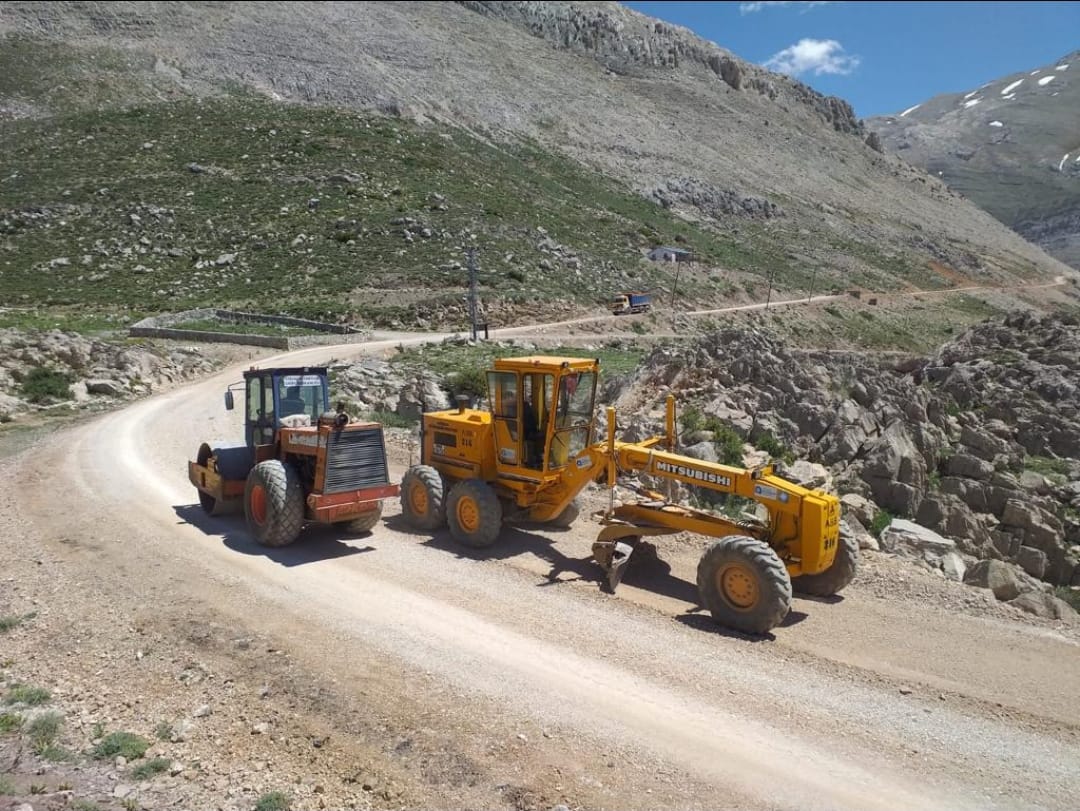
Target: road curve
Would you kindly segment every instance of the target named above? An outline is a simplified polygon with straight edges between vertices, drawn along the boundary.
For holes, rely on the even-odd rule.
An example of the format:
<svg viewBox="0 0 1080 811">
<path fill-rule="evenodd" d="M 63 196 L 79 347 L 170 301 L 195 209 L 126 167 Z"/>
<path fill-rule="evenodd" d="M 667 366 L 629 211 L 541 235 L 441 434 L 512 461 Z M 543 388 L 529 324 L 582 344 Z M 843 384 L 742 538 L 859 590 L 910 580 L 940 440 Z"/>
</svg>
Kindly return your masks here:
<svg viewBox="0 0 1080 811">
<path fill-rule="evenodd" d="M 770 642 L 719 634 L 697 612 L 691 586 L 696 549 L 675 545 L 661 592 L 631 578 L 614 599 L 599 595 L 587 557 L 596 526 L 584 520 L 568 533 L 510 529 L 489 560 L 463 554 L 443 536 L 419 536 L 404 526 L 393 503 L 372 535 L 346 542 L 316 529 L 290 549 L 268 552 L 250 544 L 237 518 L 210 519 L 200 515 L 184 466 L 202 440 L 240 437 L 241 408 L 229 414 L 221 407 L 223 387 L 239 377 L 239 365 L 207 379 L 142 401 L 55 437 L 37 448 L 16 485 L 25 514 L 48 535 L 82 527 L 104 547 L 96 576 L 109 583 L 110 567 L 141 567 L 154 600 L 170 600 L 170 583 L 184 582 L 185 595 L 293 635 L 312 672 L 341 674 L 341 664 L 360 660 L 427 678 L 446 688 L 432 704 L 467 729 L 470 716 L 507 730 L 538 720 L 562 730 L 563 746 L 585 758 L 598 747 L 614 746 L 630 761 L 678 771 L 699 787 L 696 804 L 755 808 L 890 809 L 1068 808 L 1080 778 L 1078 646 L 1069 639 L 1016 626 L 897 606 L 857 593 L 835 605 L 797 602 L 805 621 L 780 628 Z M 443 337 L 435 335 L 308 349 L 260 360 L 259 364 L 316 364 Z M 650 807 L 648 776 L 627 777 L 612 803 L 621 807 Z M 896 690 L 897 679 L 924 688 L 914 697 Z M 63 516 L 41 485 L 66 496 Z M 960 697 L 955 705 L 936 700 L 937 689 Z M 329 644 L 341 655 L 336 665 L 320 654 Z M 1030 680 L 1028 697 L 1016 694 L 1015 679 Z M 1004 664 L 1005 655 L 1023 657 L 1022 664 Z M 164 560 L 169 576 L 152 574 Z M 345 677 L 341 690 L 360 689 Z M 382 697 L 390 713 L 396 696 Z M 407 459 L 393 465 L 399 478 Z"/>
</svg>

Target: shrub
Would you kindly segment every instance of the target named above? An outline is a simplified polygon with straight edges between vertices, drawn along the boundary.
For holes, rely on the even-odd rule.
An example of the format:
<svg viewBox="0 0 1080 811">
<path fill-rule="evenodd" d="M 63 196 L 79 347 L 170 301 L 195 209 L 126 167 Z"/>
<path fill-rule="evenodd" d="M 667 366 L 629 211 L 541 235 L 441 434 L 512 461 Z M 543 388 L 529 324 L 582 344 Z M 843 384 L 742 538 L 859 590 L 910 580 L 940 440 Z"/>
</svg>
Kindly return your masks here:
<svg viewBox="0 0 1080 811">
<path fill-rule="evenodd" d="M 682 432 L 687 434 L 692 433 L 702 428 L 704 421 L 703 413 L 698 409 L 693 407 L 689 407 L 683 411 L 680 419 Z"/>
<path fill-rule="evenodd" d="M 466 395 L 475 399 L 485 399 L 488 393 L 487 376 L 486 370 L 478 366 L 456 372 L 447 383 L 451 396 Z"/>
<path fill-rule="evenodd" d="M 162 721 L 155 727 L 155 736 L 162 741 L 167 741 L 171 740 L 174 731 L 172 725 L 166 721 Z"/>
<path fill-rule="evenodd" d="M 124 756 L 129 761 L 143 757 L 149 746 L 149 742 L 140 736 L 127 732 L 113 732 L 106 736 L 102 740 L 94 749 L 92 754 L 95 758 L 102 759 L 114 758 L 118 755 Z"/>
<path fill-rule="evenodd" d="M 765 431 L 753 442 L 757 448 L 766 452 L 772 457 L 776 459 L 780 459 L 788 464 L 792 464 L 795 460 L 794 454 L 770 432 Z"/>
<path fill-rule="evenodd" d="M 30 740 L 34 750 L 40 754 L 51 747 L 58 735 L 63 722 L 62 716 L 57 712 L 48 712 L 37 716 L 25 724 L 24 732 Z"/>
<path fill-rule="evenodd" d="M 69 387 L 73 381 L 72 376 L 60 371 L 43 367 L 34 367 L 27 375 L 21 383 L 21 388 L 24 398 L 33 403 L 48 403 L 54 401 L 62 401 L 71 399 Z"/>
<path fill-rule="evenodd" d="M 515 268 L 508 271 L 508 277 L 513 280 L 522 283 L 526 282 L 526 275 L 524 270 Z"/>
<path fill-rule="evenodd" d="M 1080 590 L 1074 589 L 1068 586 L 1058 586 L 1055 590 L 1055 596 L 1067 603 L 1075 610 L 1080 612 Z"/>
<path fill-rule="evenodd" d="M 719 461 L 723 464 L 733 466 L 741 466 L 743 457 L 743 440 L 732 428 L 716 420 L 711 420 L 706 424 L 706 428 L 714 433 L 714 444 L 718 453 Z"/>
<path fill-rule="evenodd" d="M 4 700 L 5 704 L 11 705 L 16 704 L 23 704 L 29 706 L 36 706 L 47 703 L 51 698 L 50 693 L 43 688 L 28 686 L 19 684 L 15 684 L 10 687 Z"/>
<path fill-rule="evenodd" d="M 262 795 L 257 802 L 255 806 L 255 811 L 289 811 L 291 802 L 289 796 L 282 792 L 274 791 Z"/>
<path fill-rule="evenodd" d="M 885 528 L 887 528 L 895 516 L 890 511 L 883 509 L 878 511 L 875 515 L 870 528 L 871 533 L 876 537 L 880 538 L 881 534 Z"/>
<path fill-rule="evenodd" d="M 24 615 L 7 615 L 0 618 L 0 633 L 4 633 L 11 630 L 21 624 L 25 621 L 33 618 L 36 614 L 32 612 Z"/>
<path fill-rule="evenodd" d="M 131 770 L 131 776 L 137 780 L 145 780 L 153 777 L 168 770 L 171 761 L 166 758 L 158 757 L 139 764 Z"/>
<path fill-rule="evenodd" d="M 23 724 L 23 720 L 20 715 L 13 713 L 2 713 L 0 716 L 0 734 L 7 734 L 19 730 Z"/>
</svg>

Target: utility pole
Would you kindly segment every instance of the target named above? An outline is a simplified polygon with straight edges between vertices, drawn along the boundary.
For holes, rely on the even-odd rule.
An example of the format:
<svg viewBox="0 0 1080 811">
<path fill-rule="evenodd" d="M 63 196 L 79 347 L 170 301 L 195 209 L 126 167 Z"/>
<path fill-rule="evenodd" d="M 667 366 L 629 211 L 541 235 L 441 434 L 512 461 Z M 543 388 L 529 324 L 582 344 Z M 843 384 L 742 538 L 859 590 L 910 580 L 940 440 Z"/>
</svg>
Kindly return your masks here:
<svg viewBox="0 0 1080 811">
<path fill-rule="evenodd" d="M 771 299 L 771 295 L 773 284 L 773 279 L 775 271 L 775 267 L 770 269 L 768 281 L 768 287 L 767 300 L 765 306 L 765 310 L 768 310 Z"/>
<path fill-rule="evenodd" d="M 815 265 L 813 269 L 812 279 L 810 287 L 810 291 L 808 296 L 807 303 L 810 303 L 812 300 L 815 286 L 816 282 L 817 266 Z"/>
<path fill-rule="evenodd" d="M 474 247 L 469 247 L 466 252 L 469 277 L 469 295 L 468 300 L 472 341 L 477 340 L 478 327 L 477 322 L 477 283 L 478 269 L 476 255 L 478 250 Z"/>
</svg>

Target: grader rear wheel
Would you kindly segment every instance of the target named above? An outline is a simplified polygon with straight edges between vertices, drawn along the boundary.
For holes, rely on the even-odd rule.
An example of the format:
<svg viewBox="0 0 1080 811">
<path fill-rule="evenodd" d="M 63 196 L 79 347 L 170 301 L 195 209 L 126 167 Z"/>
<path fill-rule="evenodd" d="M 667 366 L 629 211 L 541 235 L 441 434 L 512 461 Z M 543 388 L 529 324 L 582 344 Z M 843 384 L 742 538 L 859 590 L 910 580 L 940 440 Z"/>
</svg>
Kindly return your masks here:
<svg viewBox="0 0 1080 811">
<path fill-rule="evenodd" d="M 853 580 L 857 571 L 858 553 L 858 544 L 853 538 L 844 534 L 840 540 L 833 563 L 828 569 L 817 574 L 797 576 L 793 581 L 793 587 L 798 592 L 814 596 L 831 596 L 837 594 Z"/>
<path fill-rule="evenodd" d="M 703 554 L 698 566 L 697 580 L 701 601 L 719 624 L 748 633 L 764 633 L 780 624 L 789 612 L 792 598 L 792 585 L 786 569 L 772 548 L 762 541 L 744 536 L 732 536 L 714 540 Z"/>
<path fill-rule="evenodd" d="M 400 490 L 403 515 L 412 526 L 420 530 L 432 531 L 441 527 L 446 521 L 444 481 L 435 468 L 425 465 L 414 465 L 405 473 Z"/>
<path fill-rule="evenodd" d="M 485 548 L 494 544 L 500 534 L 502 523 L 502 506 L 493 489 L 483 481 L 472 479 L 460 481 L 451 489 L 447 505 L 447 519 L 451 533 L 456 540 L 464 545 L 476 548 Z"/>
</svg>

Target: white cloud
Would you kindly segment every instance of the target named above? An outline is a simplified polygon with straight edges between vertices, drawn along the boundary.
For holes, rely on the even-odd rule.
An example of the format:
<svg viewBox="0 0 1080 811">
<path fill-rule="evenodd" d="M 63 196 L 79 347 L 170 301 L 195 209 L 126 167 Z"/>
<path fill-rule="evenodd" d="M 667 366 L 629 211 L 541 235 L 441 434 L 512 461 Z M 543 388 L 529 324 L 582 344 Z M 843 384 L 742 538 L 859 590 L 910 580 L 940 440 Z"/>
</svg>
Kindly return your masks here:
<svg viewBox="0 0 1080 811">
<path fill-rule="evenodd" d="M 755 13 L 761 11 L 767 7 L 782 7 L 795 5 L 803 8 L 804 12 L 817 6 L 821 6 L 830 4 L 832 0 L 812 0 L 801 2 L 793 2 L 790 0 L 778 0 L 780 1 L 758 2 L 741 2 L 739 9 L 741 14 Z"/>
<path fill-rule="evenodd" d="M 842 44 L 834 40 L 819 40 L 804 38 L 797 43 L 777 53 L 764 63 L 765 68 L 793 76 L 811 72 L 815 75 L 829 74 L 844 75 L 849 74 L 861 63 L 858 56 L 845 54 Z"/>
</svg>

